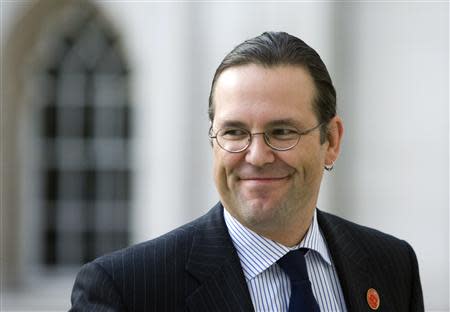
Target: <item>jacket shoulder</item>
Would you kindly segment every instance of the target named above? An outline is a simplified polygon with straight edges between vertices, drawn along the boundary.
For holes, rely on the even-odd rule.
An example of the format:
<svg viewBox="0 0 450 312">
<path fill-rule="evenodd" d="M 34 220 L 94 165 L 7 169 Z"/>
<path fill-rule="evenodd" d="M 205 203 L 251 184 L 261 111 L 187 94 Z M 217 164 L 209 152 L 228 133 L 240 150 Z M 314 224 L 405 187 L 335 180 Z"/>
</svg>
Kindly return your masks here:
<svg viewBox="0 0 450 312">
<path fill-rule="evenodd" d="M 115 307 L 114 311 L 128 310 L 133 311 L 168 311 L 179 310 L 185 303 L 185 296 L 187 296 L 198 287 L 198 281 L 186 271 L 186 265 L 190 256 L 191 250 L 196 237 L 201 236 L 206 229 L 213 227 L 220 222 L 222 213 L 221 208 L 216 206 L 203 216 L 191 222 L 177 228 L 157 238 L 144 242 L 104 255 L 85 265 L 81 269 L 77 277 L 72 295 L 73 311 L 82 306 L 88 306 L 87 302 L 91 299 L 90 305 Z"/>
<path fill-rule="evenodd" d="M 416 270 L 417 266 L 417 259 L 413 249 L 409 243 L 403 240 L 369 227 L 360 225 L 337 216 L 321 211 L 318 215 L 319 224 L 330 249 L 337 259 L 342 252 L 353 255 L 359 259 L 367 259 L 369 265 L 372 269 L 377 267 L 383 272 L 401 272 L 408 276 L 410 271 Z"/>
<path fill-rule="evenodd" d="M 318 221 L 321 228 L 327 236 L 333 236 L 334 239 L 338 240 L 341 238 L 350 239 L 361 242 L 362 248 L 369 249 L 372 244 L 385 246 L 382 248 L 387 248 L 391 247 L 396 248 L 411 248 L 411 246 L 405 241 L 394 236 L 372 228 L 355 223 L 333 214 L 321 211 L 318 211 Z"/>
</svg>

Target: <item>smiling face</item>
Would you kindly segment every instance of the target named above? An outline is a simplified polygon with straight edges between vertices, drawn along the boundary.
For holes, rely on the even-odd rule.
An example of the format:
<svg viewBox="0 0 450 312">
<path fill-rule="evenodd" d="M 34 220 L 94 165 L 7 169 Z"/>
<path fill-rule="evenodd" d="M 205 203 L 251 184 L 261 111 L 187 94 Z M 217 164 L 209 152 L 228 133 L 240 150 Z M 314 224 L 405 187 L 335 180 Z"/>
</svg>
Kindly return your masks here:
<svg viewBox="0 0 450 312">
<path fill-rule="evenodd" d="M 334 160 L 338 156 L 331 150 L 329 141 L 320 144 L 320 130 L 316 129 L 310 133 L 301 137 L 299 142 L 293 149 L 286 151 L 274 151 L 266 144 L 262 135 L 255 135 L 248 149 L 239 153 L 229 153 L 221 148 L 214 141 L 214 179 L 224 207 L 242 224 L 260 234 L 288 245 L 298 243 L 309 226 L 317 200 L 324 166 Z M 271 129 L 274 125 L 302 130 L 312 128 L 319 123 L 313 109 L 313 101 L 315 94 L 315 86 L 310 74 L 300 66 L 285 66 L 267 67 L 251 64 L 226 69 L 220 76 L 217 82 L 214 94 L 215 115 L 213 125 L 214 133 L 226 127 L 238 125 L 254 133 Z"/>
</svg>

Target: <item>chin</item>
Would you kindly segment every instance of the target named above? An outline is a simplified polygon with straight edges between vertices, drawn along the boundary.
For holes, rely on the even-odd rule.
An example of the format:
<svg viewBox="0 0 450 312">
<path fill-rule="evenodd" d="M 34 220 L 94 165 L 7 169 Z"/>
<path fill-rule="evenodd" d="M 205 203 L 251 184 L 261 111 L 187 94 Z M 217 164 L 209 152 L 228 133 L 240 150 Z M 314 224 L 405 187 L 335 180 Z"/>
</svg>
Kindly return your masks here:
<svg viewBox="0 0 450 312">
<path fill-rule="evenodd" d="M 272 224 L 280 213 L 281 206 L 271 201 L 269 202 L 266 200 L 256 199 L 251 200 L 247 200 L 244 202 L 239 203 L 239 214 L 245 223 L 252 226 L 259 226 L 263 225 L 267 223 Z"/>
</svg>

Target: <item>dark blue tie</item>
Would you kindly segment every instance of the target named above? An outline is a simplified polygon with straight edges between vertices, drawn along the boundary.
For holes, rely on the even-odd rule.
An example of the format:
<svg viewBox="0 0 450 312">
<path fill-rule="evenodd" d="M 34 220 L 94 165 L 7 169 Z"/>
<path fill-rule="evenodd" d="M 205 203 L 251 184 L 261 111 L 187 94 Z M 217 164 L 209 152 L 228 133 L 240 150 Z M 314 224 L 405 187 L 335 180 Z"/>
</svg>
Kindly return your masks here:
<svg viewBox="0 0 450 312">
<path fill-rule="evenodd" d="M 320 312 L 318 304 L 312 292 L 311 283 L 308 276 L 306 264 L 304 256 L 308 249 L 301 248 L 289 252 L 279 260 L 277 262 L 283 270 L 289 277 L 291 282 L 291 294 L 288 311 L 291 312 L 305 311 L 310 312 Z"/>
</svg>

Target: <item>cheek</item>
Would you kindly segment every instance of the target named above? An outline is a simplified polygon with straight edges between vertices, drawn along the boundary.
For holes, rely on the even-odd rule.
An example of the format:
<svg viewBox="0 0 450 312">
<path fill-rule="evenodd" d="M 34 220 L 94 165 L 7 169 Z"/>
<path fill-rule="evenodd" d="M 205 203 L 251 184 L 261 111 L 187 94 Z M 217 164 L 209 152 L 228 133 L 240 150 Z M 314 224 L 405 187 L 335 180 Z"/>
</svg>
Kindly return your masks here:
<svg viewBox="0 0 450 312">
<path fill-rule="evenodd" d="M 316 177 L 321 172 L 323 168 L 324 158 L 323 152 L 319 149 L 304 148 L 303 150 L 299 150 L 294 153 L 288 153 L 285 155 L 280 155 L 280 159 L 288 165 L 296 169 L 297 172 L 302 176 L 304 180 L 309 180 Z"/>
<path fill-rule="evenodd" d="M 305 158 L 303 154 L 302 156 L 302 153 L 298 151 L 294 152 L 296 153 L 288 153 L 290 152 L 284 153 L 279 153 L 277 154 L 277 158 L 278 162 L 295 169 L 297 171 L 303 172 L 303 167 L 305 164 Z"/>
<path fill-rule="evenodd" d="M 225 151 L 214 149 L 214 163 L 213 168 L 215 181 L 218 187 L 222 187 L 228 184 L 228 179 L 232 177 L 234 170 L 238 165 L 242 156 L 239 154 L 234 154 L 223 152 Z"/>
</svg>

